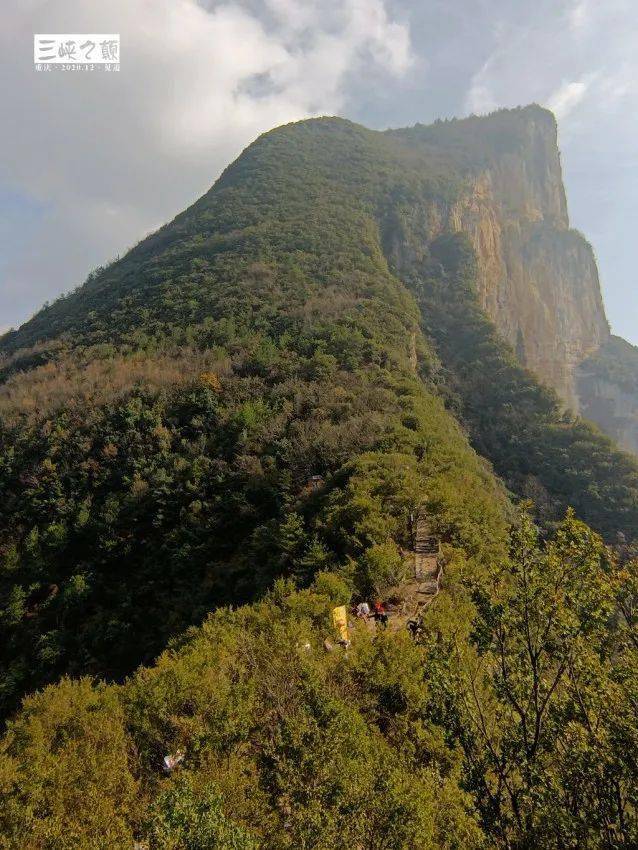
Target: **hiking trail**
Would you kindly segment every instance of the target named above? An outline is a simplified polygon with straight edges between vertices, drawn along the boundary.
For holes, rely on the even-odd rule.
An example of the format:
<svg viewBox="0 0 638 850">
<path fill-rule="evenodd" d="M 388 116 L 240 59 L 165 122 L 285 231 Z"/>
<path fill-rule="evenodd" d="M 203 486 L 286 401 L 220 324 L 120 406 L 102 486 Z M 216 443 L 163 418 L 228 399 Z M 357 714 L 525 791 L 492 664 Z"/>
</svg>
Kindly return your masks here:
<svg viewBox="0 0 638 850">
<path fill-rule="evenodd" d="M 426 513 L 422 508 L 417 516 L 414 526 L 414 541 L 411 556 L 413 560 L 410 577 L 401 583 L 389 589 L 385 595 L 388 618 L 387 628 L 392 631 L 398 631 L 405 628 L 410 620 L 418 621 L 423 612 L 439 594 L 443 567 L 440 540 L 432 535 Z M 371 617 L 369 628 L 377 628 Z"/>
</svg>

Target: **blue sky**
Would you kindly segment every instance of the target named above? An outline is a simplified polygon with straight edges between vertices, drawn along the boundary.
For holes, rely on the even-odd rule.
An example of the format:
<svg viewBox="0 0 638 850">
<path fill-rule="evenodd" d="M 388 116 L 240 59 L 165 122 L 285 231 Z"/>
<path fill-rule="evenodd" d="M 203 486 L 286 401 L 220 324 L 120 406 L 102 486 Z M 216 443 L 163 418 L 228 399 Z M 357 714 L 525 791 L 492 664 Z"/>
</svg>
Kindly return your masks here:
<svg viewBox="0 0 638 850">
<path fill-rule="evenodd" d="M 5 0 L 0 38 L 0 106 L 5 129 L 0 142 L 0 329 L 18 325 L 43 303 L 81 283 L 91 269 L 121 253 L 203 193 L 223 169 L 256 135 L 278 124 L 318 114 L 339 114 L 379 129 L 534 102 L 552 107 L 557 115 L 572 224 L 592 242 L 599 261 L 604 297 L 613 331 L 638 344 L 638 291 L 633 279 L 638 261 L 638 153 L 638 4 L 630 0 L 460 0 L 409 2 L 405 0 L 280 0 L 213 2 L 190 0 L 30 0 Z M 33 32 L 120 32 L 123 60 L 120 73 L 36 73 L 31 62 Z"/>
</svg>

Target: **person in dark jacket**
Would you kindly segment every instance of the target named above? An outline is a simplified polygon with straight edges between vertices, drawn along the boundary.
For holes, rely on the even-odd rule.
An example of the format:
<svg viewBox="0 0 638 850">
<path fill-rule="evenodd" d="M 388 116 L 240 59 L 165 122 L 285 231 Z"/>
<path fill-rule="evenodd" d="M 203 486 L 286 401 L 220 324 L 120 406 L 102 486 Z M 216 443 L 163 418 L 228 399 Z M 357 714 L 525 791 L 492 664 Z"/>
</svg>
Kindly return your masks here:
<svg viewBox="0 0 638 850">
<path fill-rule="evenodd" d="M 388 620 L 388 615 L 385 607 L 383 603 L 379 600 L 374 602 L 373 610 L 373 614 L 376 622 L 380 622 L 383 626 L 387 626 Z"/>
</svg>

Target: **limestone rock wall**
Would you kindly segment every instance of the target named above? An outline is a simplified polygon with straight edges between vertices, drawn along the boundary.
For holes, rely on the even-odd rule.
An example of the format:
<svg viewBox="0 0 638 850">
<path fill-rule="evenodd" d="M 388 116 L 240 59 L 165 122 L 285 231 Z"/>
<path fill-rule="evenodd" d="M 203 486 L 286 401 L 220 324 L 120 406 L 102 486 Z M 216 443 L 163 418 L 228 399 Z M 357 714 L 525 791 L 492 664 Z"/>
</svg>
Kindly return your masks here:
<svg viewBox="0 0 638 850">
<path fill-rule="evenodd" d="M 435 148 L 450 157 L 463 175 L 463 188 L 455 201 L 448 203 L 437 202 L 402 213 L 412 234 L 420 234 L 424 252 L 429 242 L 445 231 L 463 231 L 469 236 L 477 255 L 479 298 L 484 309 L 516 351 L 521 362 L 559 393 L 565 404 L 577 413 L 587 404 L 576 375 L 580 364 L 608 342 L 610 333 L 603 305 L 597 268 L 592 248 L 582 235 L 570 229 L 557 140 L 557 126 L 552 114 L 538 106 L 499 112 L 484 118 L 475 117 L 404 131 L 403 142 Z M 413 240 L 390 239 L 390 256 L 398 268 L 417 259 Z"/>
<path fill-rule="evenodd" d="M 609 331 L 603 308 L 597 269 L 592 249 L 580 234 L 569 229 L 563 217 L 549 214 L 521 195 L 521 203 L 516 207 L 504 203 L 497 192 L 498 181 L 488 171 L 479 177 L 466 198 L 457 203 L 451 211 L 449 227 L 467 233 L 475 247 L 479 271 L 479 296 L 483 307 L 502 333 L 515 349 L 522 363 L 555 388 L 568 406 L 578 410 L 578 398 L 575 388 L 574 373 L 578 364 L 607 340 Z M 559 194 L 548 191 L 547 196 L 555 199 Z"/>
</svg>

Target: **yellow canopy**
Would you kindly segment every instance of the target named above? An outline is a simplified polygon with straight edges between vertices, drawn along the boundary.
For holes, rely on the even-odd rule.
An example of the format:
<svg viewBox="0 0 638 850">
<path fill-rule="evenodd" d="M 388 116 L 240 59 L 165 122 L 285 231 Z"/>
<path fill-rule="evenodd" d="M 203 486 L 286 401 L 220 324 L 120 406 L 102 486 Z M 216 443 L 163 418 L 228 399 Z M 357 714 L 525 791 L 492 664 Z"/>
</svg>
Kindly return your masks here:
<svg viewBox="0 0 638 850">
<path fill-rule="evenodd" d="M 338 606 L 333 609 L 332 616 L 334 625 L 343 641 L 349 641 L 347 617 L 347 611 L 346 606 Z"/>
</svg>

